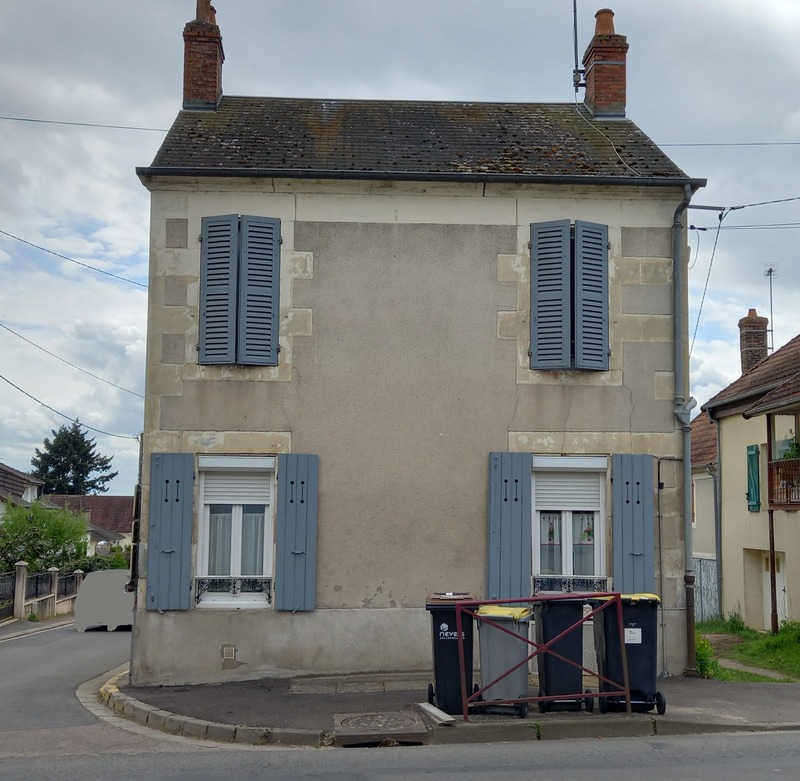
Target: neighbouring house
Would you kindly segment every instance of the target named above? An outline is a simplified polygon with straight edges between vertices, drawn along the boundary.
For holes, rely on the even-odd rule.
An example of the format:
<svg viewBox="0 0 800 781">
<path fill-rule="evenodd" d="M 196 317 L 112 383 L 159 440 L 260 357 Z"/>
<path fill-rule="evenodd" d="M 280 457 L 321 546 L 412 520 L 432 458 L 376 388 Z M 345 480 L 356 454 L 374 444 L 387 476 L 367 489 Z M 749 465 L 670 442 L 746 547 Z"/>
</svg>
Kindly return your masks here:
<svg viewBox="0 0 800 781">
<path fill-rule="evenodd" d="M 63 495 L 49 494 L 44 497 L 48 502 L 85 518 L 89 527 L 89 553 L 93 555 L 95 543 L 105 540 L 115 545 L 123 547 L 133 545 L 134 496 L 97 494 L 99 495 Z"/>
<path fill-rule="evenodd" d="M 692 504 L 692 532 L 696 603 L 696 617 L 699 622 L 721 615 L 718 562 L 719 558 L 719 515 L 717 511 L 717 481 L 718 473 L 716 429 L 706 415 L 701 413 L 691 422 Z"/>
<path fill-rule="evenodd" d="M 691 494 L 684 212 L 702 180 L 687 177 L 626 115 L 626 38 L 614 30 L 613 11 L 602 10 L 584 58 L 584 104 L 439 102 L 235 97 L 222 94 L 223 41 L 213 7 L 200 0 L 196 17 L 184 27 L 184 105 L 153 161 L 136 172 L 151 195 L 151 238 L 140 557 L 131 676 L 134 684 L 209 682 L 287 672 L 333 673 L 430 669 L 432 620 L 424 605 L 431 592 L 466 591 L 481 599 L 526 598 L 535 593 L 596 591 L 655 592 L 661 597 L 659 668 L 678 673 L 693 665 Z"/>
<path fill-rule="evenodd" d="M 28 505 L 40 498 L 44 485 L 44 481 L 31 475 L 17 470 L 0 463 L 0 523 L 8 505 L 16 505 L 21 504 Z"/>
<path fill-rule="evenodd" d="M 768 320 L 752 309 L 739 323 L 743 375 L 704 404 L 703 409 L 717 429 L 720 533 L 722 573 L 722 605 L 724 614 L 739 613 L 748 625 L 755 629 L 776 630 L 782 621 L 797 617 L 800 604 L 800 450 L 796 442 L 800 418 L 800 335 L 769 355 L 768 349 Z"/>
</svg>

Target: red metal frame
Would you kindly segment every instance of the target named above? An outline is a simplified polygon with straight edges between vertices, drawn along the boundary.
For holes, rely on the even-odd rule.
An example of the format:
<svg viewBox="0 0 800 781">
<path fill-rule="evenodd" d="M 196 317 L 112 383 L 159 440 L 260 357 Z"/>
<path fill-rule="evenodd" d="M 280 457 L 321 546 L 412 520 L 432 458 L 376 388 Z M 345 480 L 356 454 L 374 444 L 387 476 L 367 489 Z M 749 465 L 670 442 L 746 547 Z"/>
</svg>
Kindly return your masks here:
<svg viewBox="0 0 800 781">
<path fill-rule="evenodd" d="M 526 598 L 464 601 L 456 603 L 456 624 L 459 658 L 463 719 L 469 722 L 469 706 L 479 701 L 482 693 L 542 653 L 547 653 L 599 679 L 613 689 L 603 692 L 579 693 L 501 700 L 493 700 L 493 704 L 513 705 L 519 703 L 565 700 L 584 700 L 590 698 L 600 698 L 624 696 L 626 703 L 626 714 L 632 714 L 626 649 L 624 641 L 624 628 L 621 595 L 616 592 L 586 592 L 539 596 Z M 463 613 L 519 639 L 536 649 L 525 658 L 490 682 L 482 682 L 482 687 L 473 693 L 467 693 L 462 617 Z M 551 646 L 568 634 L 579 629 L 584 623 L 603 611 L 609 609 L 612 604 L 616 606 L 623 677 L 622 685 L 552 650 Z M 577 622 L 546 643 L 537 643 L 489 618 L 477 615 L 477 609 L 484 605 L 524 605 L 565 600 L 589 602 L 599 600 L 603 601 Z"/>
</svg>

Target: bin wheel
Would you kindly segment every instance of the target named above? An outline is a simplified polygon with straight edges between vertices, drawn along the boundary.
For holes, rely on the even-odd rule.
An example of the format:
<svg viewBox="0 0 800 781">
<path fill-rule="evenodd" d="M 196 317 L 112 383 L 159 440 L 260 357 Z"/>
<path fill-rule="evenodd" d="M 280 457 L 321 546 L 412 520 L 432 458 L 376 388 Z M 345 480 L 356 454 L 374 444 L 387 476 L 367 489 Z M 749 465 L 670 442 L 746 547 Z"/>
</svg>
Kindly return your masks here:
<svg viewBox="0 0 800 781">
<path fill-rule="evenodd" d="M 543 714 L 547 712 L 549 702 L 542 700 L 538 700 L 538 706 L 539 712 Z M 539 689 L 538 693 L 538 697 L 545 697 L 543 689 Z"/>
<path fill-rule="evenodd" d="M 590 696 L 584 700 L 585 706 L 587 712 L 592 713 L 594 709 L 594 698 Z M 592 695 L 592 691 L 588 688 L 584 693 L 588 695 Z"/>
<path fill-rule="evenodd" d="M 433 705 L 435 701 L 433 684 L 429 682 L 427 692 L 428 703 Z"/>
<path fill-rule="evenodd" d="M 658 691 L 655 696 L 655 702 L 657 713 L 660 715 L 664 715 L 666 710 L 666 702 L 665 698 L 662 693 Z"/>
<path fill-rule="evenodd" d="M 522 719 L 526 718 L 528 713 L 528 702 L 520 702 L 515 704 L 515 711 L 518 717 Z"/>
<path fill-rule="evenodd" d="M 600 713 L 605 714 L 608 710 L 608 697 L 600 697 L 598 704 Z"/>
</svg>

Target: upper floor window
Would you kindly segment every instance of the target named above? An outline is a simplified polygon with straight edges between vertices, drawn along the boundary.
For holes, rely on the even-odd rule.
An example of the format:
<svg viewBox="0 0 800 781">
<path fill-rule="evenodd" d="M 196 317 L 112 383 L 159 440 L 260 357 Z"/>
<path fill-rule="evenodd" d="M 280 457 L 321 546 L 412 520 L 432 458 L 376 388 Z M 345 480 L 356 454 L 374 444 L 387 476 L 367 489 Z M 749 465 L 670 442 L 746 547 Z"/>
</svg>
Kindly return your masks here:
<svg viewBox="0 0 800 781">
<path fill-rule="evenodd" d="M 278 365 L 280 256 L 280 223 L 278 219 L 250 216 L 224 215 L 203 218 L 201 234 L 201 264 L 198 363 L 208 364 Z"/>
<path fill-rule="evenodd" d="M 606 225 L 577 221 L 572 226 L 569 220 L 531 224 L 531 369 L 564 369 L 607 370 L 609 361 L 608 286 L 608 230 Z"/>
</svg>

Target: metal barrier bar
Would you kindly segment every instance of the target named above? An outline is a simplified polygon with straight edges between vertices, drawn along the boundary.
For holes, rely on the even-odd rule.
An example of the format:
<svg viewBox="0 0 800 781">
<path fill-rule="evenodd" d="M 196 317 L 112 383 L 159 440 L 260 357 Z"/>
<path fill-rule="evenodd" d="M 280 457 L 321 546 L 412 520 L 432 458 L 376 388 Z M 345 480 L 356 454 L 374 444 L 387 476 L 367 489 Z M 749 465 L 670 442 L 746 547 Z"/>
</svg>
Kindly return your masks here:
<svg viewBox="0 0 800 781">
<path fill-rule="evenodd" d="M 580 593 L 572 592 L 567 594 L 541 595 L 524 598 L 466 601 L 455 604 L 455 612 L 458 648 L 463 720 L 469 722 L 469 707 L 474 707 L 483 693 L 541 654 L 548 654 L 586 673 L 596 677 L 611 689 L 597 692 L 538 696 L 492 701 L 493 705 L 511 705 L 522 703 L 546 701 L 595 699 L 624 696 L 628 716 L 632 713 L 626 649 L 624 639 L 624 623 L 621 596 L 619 592 L 594 592 Z M 462 613 L 519 639 L 536 649 L 525 658 L 490 682 L 481 681 L 482 685 L 476 692 L 468 693 L 466 689 L 466 672 Z M 525 636 L 511 630 L 485 616 L 478 615 L 477 609 L 485 605 L 531 605 L 565 600 L 574 601 L 581 600 L 585 603 L 602 600 L 606 603 L 593 608 L 579 620 L 545 643 L 538 643 Z M 564 637 L 582 627 L 588 621 L 609 608 L 616 605 L 617 623 L 623 678 L 623 685 L 560 654 L 551 647 Z"/>
</svg>

